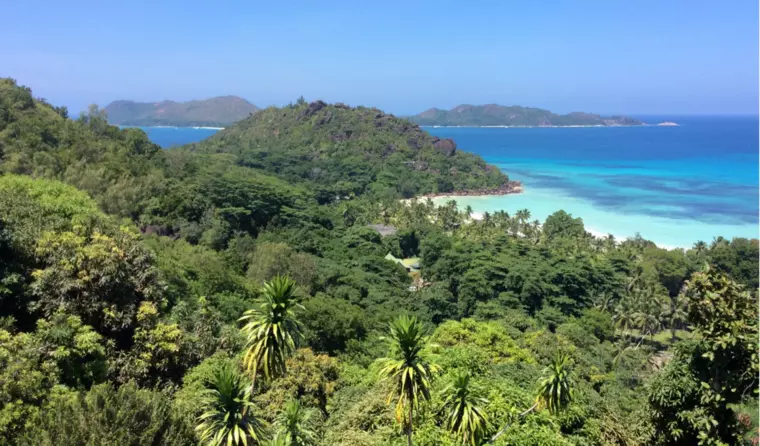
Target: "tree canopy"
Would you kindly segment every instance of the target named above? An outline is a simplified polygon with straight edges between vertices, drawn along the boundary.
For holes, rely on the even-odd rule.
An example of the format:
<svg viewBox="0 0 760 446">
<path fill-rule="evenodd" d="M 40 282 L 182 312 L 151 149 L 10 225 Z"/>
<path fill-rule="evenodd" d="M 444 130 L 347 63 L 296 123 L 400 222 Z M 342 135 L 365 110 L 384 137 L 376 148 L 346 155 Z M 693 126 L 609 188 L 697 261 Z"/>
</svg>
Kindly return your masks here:
<svg viewBox="0 0 760 446">
<path fill-rule="evenodd" d="M 446 151 L 417 126 L 374 109 L 305 101 L 261 111 L 200 144 L 162 151 L 140 130 L 112 127 L 96 106 L 75 120 L 7 78 L 0 80 L 0 444 L 197 444 L 204 441 L 243 444 L 457 445 L 461 444 L 538 445 L 736 444 L 757 441 L 757 354 L 758 240 L 720 238 L 685 249 L 664 249 L 638 236 L 621 241 L 589 235 L 580 217 L 558 211 L 543 222 L 530 221 L 530 212 L 496 212 L 474 221 L 469 210 L 406 197 L 452 190 L 479 190 L 503 186 L 508 179 L 496 168 L 461 150 Z"/>
</svg>

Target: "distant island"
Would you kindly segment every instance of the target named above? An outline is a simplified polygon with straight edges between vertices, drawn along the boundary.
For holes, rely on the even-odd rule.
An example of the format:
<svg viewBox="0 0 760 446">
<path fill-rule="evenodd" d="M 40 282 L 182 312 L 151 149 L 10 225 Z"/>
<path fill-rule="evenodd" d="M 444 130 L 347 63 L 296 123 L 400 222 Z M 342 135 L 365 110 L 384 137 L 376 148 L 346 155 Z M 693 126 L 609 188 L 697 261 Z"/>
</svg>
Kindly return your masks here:
<svg viewBox="0 0 760 446">
<path fill-rule="evenodd" d="M 645 125 L 641 121 L 623 116 L 602 117 L 601 115 L 578 112 L 561 115 L 543 109 L 518 106 L 504 106 L 493 104 L 485 105 L 460 105 L 450 110 L 434 108 L 408 118 L 414 123 L 425 126 L 469 126 L 486 127 L 490 126 L 507 127 L 562 127 L 585 126 L 626 126 Z"/>
<path fill-rule="evenodd" d="M 112 102 L 105 107 L 109 123 L 117 125 L 136 126 L 166 126 L 189 127 L 226 127 L 247 117 L 260 109 L 244 99 L 236 96 L 222 96 L 203 100 L 196 100 L 185 102 L 176 102 L 167 100 L 159 102 L 138 102 L 126 100 L 120 100 Z"/>
</svg>

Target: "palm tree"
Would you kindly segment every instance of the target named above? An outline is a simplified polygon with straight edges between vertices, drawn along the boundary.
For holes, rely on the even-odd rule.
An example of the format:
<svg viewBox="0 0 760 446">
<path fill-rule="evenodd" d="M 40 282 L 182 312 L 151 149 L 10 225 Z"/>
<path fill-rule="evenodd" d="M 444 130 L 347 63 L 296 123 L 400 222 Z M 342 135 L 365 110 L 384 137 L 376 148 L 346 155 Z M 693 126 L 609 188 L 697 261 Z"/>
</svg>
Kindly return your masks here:
<svg viewBox="0 0 760 446">
<path fill-rule="evenodd" d="M 627 301 L 630 298 L 624 298 L 615 309 L 615 313 L 613 316 L 613 320 L 617 328 L 623 332 L 623 336 L 627 336 L 628 332 L 635 324 L 635 319 L 633 310 L 627 305 Z"/>
<path fill-rule="evenodd" d="M 601 238 L 593 237 L 591 240 L 591 246 L 595 252 L 600 253 L 604 252 L 607 248 L 608 244 L 606 240 L 606 238 Z"/>
<path fill-rule="evenodd" d="M 687 300 L 683 294 L 679 294 L 675 296 L 670 296 L 665 305 L 661 316 L 671 331 L 671 342 L 676 342 L 676 330 L 680 324 L 686 321 L 688 313 L 687 312 Z"/>
<path fill-rule="evenodd" d="M 573 392 L 573 382 L 569 372 L 569 357 L 564 353 L 558 353 L 550 366 L 544 369 L 544 377 L 540 380 L 536 398 L 534 404 L 515 418 L 518 419 L 523 417 L 537 408 L 546 408 L 550 413 L 555 414 L 567 407 L 572 400 Z M 509 422 L 490 439 L 488 443 L 492 443 L 497 439 L 511 426 L 512 422 Z"/>
<path fill-rule="evenodd" d="M 607 292 L 599 292 L 592 297 L 593 308 L 603 312 L 609 312 L 611 308 L 614 298 L 614 294 Z"/>
<path fill-rule="evenodd" d="M 277 276 L 264 285 L 258 309 L 247 310 L 239 320 L 247 322 L 241 330 L 246 337 L 247 350 L 244 359 L 244 365 L 255 381 L 256 373 L 262 370 L 267 380 L 284 375 L 286 371 L 286 360 L 296 349 L 296 340 L 300 335 L 300 325 L 295 316 L 295 310 L 303 308 L 298 299 L 295 282 L 286 276 Z"/>
<path fill-rule="evenodd" d="M 525 236 L 525 225 L 529 222 L 531 215 L 530 211 L 527 209 L 522 209 L 517 211 L 515 215 L 516 217 L 516 222 L 517 232 L 521 232 Z"/>
<path fill-rule="evenodd" d="M 607 250 L 611 250 L 615 248 L 617 244 L 617 242 L 613 234 L 608 234 L 605 239 L 606 247 Z"/>
<path fill-rule="evenodd" d="M 253 404 L 250 400 L 250 388 L 243 383 L 242 377 L 228 367 L 224 367 L 218 370 L 205 393 L 204 406 L 204 411 L 198 418 L 199 425 L 195 428 L 199 435 L 201 443 L 212 446 L 231 445 L 247 445 L 249 440 L 259 443 L 263 436 L 263 423 L 254 415 L 252 410 Z"/>
<path fill-rule="evenodd" d="M 453 378 L 451 384 L 442 391 L 443 401 L 441 411 L 444 415 L 444 426 L 462 440 L 462 444 L 469 444 L 476 446 L 480 443 L 485 434 L 488 423 L 487 415 L 481 407 L 489 402 L 480 395 L 481 391 L 470 382 L 471 376 L 467 373 L 456 373 Z"/>
<path fill-rule="evenodd" d="M 508 228 L 510 223 L 510 216 L 506 211 L 500 210 L 494 213 L 493 217 L 495 222 L 496 222 L 496 226 L 502 229 Z"/>
<path fill-rule="evenodd" d="M 540 243 L 542 234 L 541 229 L 541 224 L 539 220 L 535 220 L 527 226 L 528 232 L 527 236 L 533 244 L 537 245 Z"/>
<path fill-rule="evenodd" d="M 698 256 L 707 250 L 707 246 L 706 242 L 700 240 L 695 243 L 694 242 L 693 248 Z"/>
<path fill-rule="evenodd" d="M 293 399 L 287 403 L 284 410 L 280 415 L 278 422 L 280 430 L 275 437 L 282 437 L 282 445 L 293 446 L 309 446 L 317 444 L 317 435 L 313 428 L 313 424 L 314 410 L 303 407 L 298 399 Z"/>
<path fill-rule="evenodd" d="M 482 225 L 485 227 L 491 227 L 492 223 L 491 214 L 487 211 L 482 214 Z"/>
<path fill-rule="evenodd" d="M 389 345 L 389 357 L 379 359 L 382 368 L 379 373 L 381 378 L 394 380 L 394 387 L 389 395 L 388 403 L 394 398 L 398 398 L 395 410 L 396 420 L 405 427 L 408 445 L 412 446 L 413 419 L 414 411 L 419 406 L 421 401 L 429 401 L 431 384 L 438 367 L 427 360 L 423 350 L 427 341 L 422 322 L 415 317 L 403 315 L 390 323 L 390 334 L 386 339 Z"/>
<path fill-rule="evenodd" d="M 713 239 L 713 240 L 710 247 L 711 250 L 714 249 L 724 246 L 728 245 L 729 241 L 723 237 L 722 236 L 718 236 Z"/>
</svg>

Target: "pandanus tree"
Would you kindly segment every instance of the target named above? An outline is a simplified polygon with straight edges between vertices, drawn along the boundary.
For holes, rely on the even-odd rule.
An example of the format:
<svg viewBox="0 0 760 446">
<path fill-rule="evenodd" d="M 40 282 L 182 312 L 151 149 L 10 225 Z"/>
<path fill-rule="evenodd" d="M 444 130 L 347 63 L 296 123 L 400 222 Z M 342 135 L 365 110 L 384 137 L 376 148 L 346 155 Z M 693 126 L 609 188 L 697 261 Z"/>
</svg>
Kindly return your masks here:
<svg viewBox="0 0 760 446">
<path fill-rule="evenodd" d="M 572 400 L 573 392 L 573 383 L 569 369 L 569 356 L 564 353 L 558 353 L 549 367 L 544 372 L 545 376 L 541 381 L 539 385 L 536 401 L 538 404 L 539 408 L 546 408 L 550 413 L 555 414 L 562 410 L 569 405 Z"/>
<path fill-rule="evenodd" d="M 488 418 L 483 408 L 488 402 L 481 394 L 481 389 L 475 386 L 471 381 L 471 376 L 467 373 L 459 373 L 454 375 L 452 382 L 442 391 L 443 402 L 441 410 L 444 426 L 461 440 L 462 444 L 479 445 L 486 434 L 488 423 Z"/>
<path fill-rule="evenodd" d="M 234 445 L 240 445 L 257 444 L 263 439 L 264 423 L 253 414 L 253 404 L 250 400 L 250 387 L 245 384 L 242 377 L 227 366 L 217 371 L 204 395 L 204 411 L 198 418 L 197 432 L 202 444 L 211 446 Z"/>
<path fill-rule="evenodd" d="M 246 323 L 241 330 L 246 338 L 246 350 L 243 362 L 245 367 L 255 380 L 257 373 L 262 372 L 267 380 L 286 374 L 286 360 L 296 350 L 296 341 L 299 337 L 301 332 L 300 325 L 296 317 L 296 310 L 303 309 L 297 294 L 296 283 L 286 276 L 277 276 L 264 285 L 258 307 L 247 311 L 239 320 Z"/>
<path fill-rule="evenodd" d="M 396 399 L 395 415 L 397 422 L 403 426 L 406 432 L 408 445 L 412 446 L 413 420 L 414 414 L 422 402 L 429 401 L 432 382 L 438 370 L 437 366 L 428 360 L 423 350 L 427 342 L 427 336 L 422 322 L 415 317 L 403 315 L 391 322 L 389 335 L 386 339 L 389 349 L 388 356 L 379 360 L 381 367 L 379 374 L 382 379 L 390 379 L 394 384 L 388 398 L 388 403 Z"/>
<path fill-rule="evenodd" d="M 550 366 L 544 369 L 543 377 L 540 379 L 535 401 L 531 407 L 519 414 L 518 418 L 522 418 L 536 409 L 546 409 L 553 414 L 557 414 L 568 406 L 572 400 L 573 394 L 573 381 L 569 371 L 570 360 L 568 355 L 564 353 L 558 353 L 555 357 Z M 512 422 L 509 422 L 490 439 L 488 443 L 492 443 L 497 439 L 511 426 Z"/>
</svg>

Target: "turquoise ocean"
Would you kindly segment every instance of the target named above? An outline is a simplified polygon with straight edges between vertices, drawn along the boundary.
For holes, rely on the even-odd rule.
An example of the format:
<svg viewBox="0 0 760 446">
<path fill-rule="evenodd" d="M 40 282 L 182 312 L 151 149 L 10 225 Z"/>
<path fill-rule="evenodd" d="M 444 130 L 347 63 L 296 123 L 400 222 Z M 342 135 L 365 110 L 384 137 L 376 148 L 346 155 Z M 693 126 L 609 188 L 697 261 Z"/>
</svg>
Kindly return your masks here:
<svg viewBox="0 0 760 446">
<path fill-rule="evenodd" d="M 561 209 L 583 219 L 586 229 L 596 234 L 611 234 L 620 239 L 640 234 L 661 246 L 672 247 L 689 247 L 698 240 L 711 241 L 715 236 L 758 238 L 758 117 L 638 117 L 646 122 L 676 121 L 679 127 L 648 126 L 632 127 L 544 128 L 424 128 L 430 133 L 443 138 L 453 138 L 460 149 L 478 154 L 490 163 L 498 166 L 513 179 L 523 181 L 525 193 L 505 196 L 456 197 L 460 206 L 470 205 L 476 213 L 503 210 L 512 213 L 524 208 L 530 210 L 532 219 L 544 220 L 550 214 Z M 202 140 L 214 133 L 214 129 L 176 128 L 154 128 L 143 128 L 153 141 L 166 147 Z"/>
</svg>

